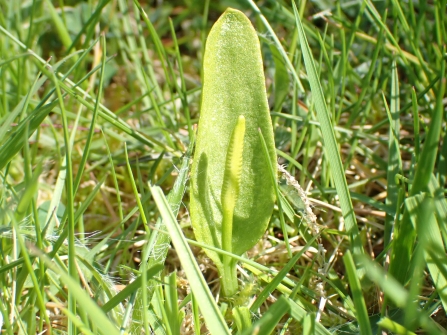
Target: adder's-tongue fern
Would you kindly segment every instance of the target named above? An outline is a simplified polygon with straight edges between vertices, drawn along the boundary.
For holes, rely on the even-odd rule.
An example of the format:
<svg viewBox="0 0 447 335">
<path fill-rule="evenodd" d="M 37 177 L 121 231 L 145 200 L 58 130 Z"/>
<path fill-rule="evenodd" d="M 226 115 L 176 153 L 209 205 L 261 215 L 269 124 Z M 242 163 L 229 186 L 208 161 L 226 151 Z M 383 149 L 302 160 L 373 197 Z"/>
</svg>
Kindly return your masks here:
<svg viewBox="0 0 447 335">
<path fill-rule="evenodd" d="M 201 111 L 191 177 L 191 205 L 190 212 L 195 235 L 199 241 L 235 254 L 240 255 L 255 245 L 265 232 L 273 209 L 275 198 L 272 181 L 257 130 L 261 130 L 266 142 L 271 163 L 276 168 L 276 157 L 271 120 L 267 101 L 259 40 L 253 27 L 248 19 L 242 12 L 229 8 L 213 26 L 207 40 L 204 58 L 204 76 Z M 215 251 L 205 250 L 208 256 L 215 262 L 222 279 L 222 293 L 226 296 L 233 296 L 237 291 L 236 262 L 228 256 L 222 256 Z"/>
</svg>

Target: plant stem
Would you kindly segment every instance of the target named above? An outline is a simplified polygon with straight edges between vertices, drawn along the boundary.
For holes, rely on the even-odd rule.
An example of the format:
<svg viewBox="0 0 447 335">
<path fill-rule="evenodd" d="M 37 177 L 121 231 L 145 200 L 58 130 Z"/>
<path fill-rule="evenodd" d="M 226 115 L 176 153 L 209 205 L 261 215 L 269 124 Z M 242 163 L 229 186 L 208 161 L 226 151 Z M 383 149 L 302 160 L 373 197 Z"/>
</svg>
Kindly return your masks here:
<svg viewBox="0 0 447 335">
<path fill-rule="evenodd" d="M 223 271 L 221 271 L 221 277 L 222 275 L 221 282 L 222 287 L 221 290 L 222 294 L 226 297 L 230 297 L 236 294 L 238 290 L 238 283 L 237 278 L 236 267 L 237 261 L 229 256 L 224 254 L 223 259 Z"/>
<path fill-rule="evenodd" d="M 222 249 L 228 252 L 232 252 L 232 241 L 233 219 L 234 211 L 239 193 L 242 165 L 243 143 L 245 132 L 245 117 L 240 115 L 231 135 L 227 151 L 221 197 L 222 208 L 223 212 L 222 229 Z M 237 290 L 236 265 L 228 255 L 223 255 L 222 287 L 225 296 L 229 296 L 235 294 Z"/>
</svg>

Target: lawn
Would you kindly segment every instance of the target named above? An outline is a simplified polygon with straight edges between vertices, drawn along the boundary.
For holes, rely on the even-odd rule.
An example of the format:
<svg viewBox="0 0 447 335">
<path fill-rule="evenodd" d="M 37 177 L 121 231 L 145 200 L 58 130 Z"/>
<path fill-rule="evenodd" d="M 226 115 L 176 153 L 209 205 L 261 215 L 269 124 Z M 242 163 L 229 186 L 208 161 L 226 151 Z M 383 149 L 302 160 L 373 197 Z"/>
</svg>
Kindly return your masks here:
<svg viewBox="0 0 447 335">
<path fill-rule="evenodd" d="M 170 1 L 116 0 L 0 0 L 0 334 L 316 334 L 447 334 L 447 211 L 446 190 L 447 168 L 446 85 L 447 1 L 396 1 L 174 0 Z M 226 15 L 236 15 L 238 24 L 225 26 Z M 237 36 L 226 40 L 223 32 Z"/>
</svg>

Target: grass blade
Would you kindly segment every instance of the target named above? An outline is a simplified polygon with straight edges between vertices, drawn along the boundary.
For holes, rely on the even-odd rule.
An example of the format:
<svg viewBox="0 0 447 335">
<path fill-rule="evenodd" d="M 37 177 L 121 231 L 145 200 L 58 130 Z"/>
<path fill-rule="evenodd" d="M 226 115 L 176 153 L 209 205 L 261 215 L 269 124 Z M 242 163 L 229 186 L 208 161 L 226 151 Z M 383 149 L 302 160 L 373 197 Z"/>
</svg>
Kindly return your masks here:
<svg viewBox="0 0 447 335">
<path fill-rule="evenodd" d="M 443 121 L 443 103 L 442 101 L 445 89 L 445 84 L 443 83 L 445 75 L 445 60 L 441 64 L 441 79 L 436 97 L 436 103 L 431 120 L 431 124 L 429 128 L 416 170 L 413 182 L 410 191 L 410 196 L 414 196 L 428 189 L 431 177 L 434 170 Z M 403 284 L 408 280 L 408 269 L 416 236 L 408 211 L 405 211 L 403 219 L 397 236 L 394 242 L 393 252 L 391 258 L 393 260 L 390 264 L 390 273 Z"/>
<path fill-rule="evenodd" d="M 372 335 L 371 327 L 365 302 L 362 292 L 361 285 L 356 273 L 356 268 L 351 254 L 349 249 L 343 258 L 349 282 L 356 311 L 356 315 L 360 328 L 361 334 Z"/>
<path fill-rule="evenodd" d="M 77 302 L 82 305 L 83 309 L 85 309 L 90 317 L 94 317 L 99 325 L 101 325 L 98 330 L 101 334 L 108 335 L 119 335 L 119 331 L 112 323 L 98 305 L 94 302 L 83 288 L 81 288 L 78 282 L 62 269 L 49 260 L 42 252 L 38 250 L 33 250 L 38 254 L 39 258 L 43 260 L 49 269 L 58 275 L 67 286 L 70 292 L 77 297 Z M 73 313 L 72 309 L 68 309 L 69 313 Z"/>
<path fill-rule="evenodd" d="M 179 226 L 176 221 L 171 209 L 161 189 L 157 186 L 150 186 L 151 192 L 171 238 L 174 246 L 180 258 L 180 261 L 188 279 L 193 293 L 200 302 L 200 309 L 205 319 L 206 324 L 209 330 L 213 334 L 229 334 L 229 330 L 221 314 L 217 305 L 214 301 L 212 296 L 194 257 L 191 250 L 188 245 Z"/>
<path fill-rule="evenodd" d="M 352 203 L 340 155 L 338 146 L 330 116 L 325 100 L 319 78 L 310 48 L 308 44 L 300 18 L 294 1 L 292 1 L 293 7 L 305 65 L 308 75 L 318 120 L 320 124 L 325 150 L 329 163 L 335 185 L 339 198 L 346 229 L 350 237 L 350 242 L 354 255 L 363 254 L 363 248 L 359 233 Z"/>
<path fill-rule="evenodd" d="M 106 313 L 122 302 L 125 299 L 134 292 L 141 286 L 142 277 L 141 275 L 138 277 L 123 289 L 116 295 L 105 304 L 101 307 L 102 311 Z M 147 270 L 146 276 L 147 280 L 153 277 L 163 269 L 163 266 L 158 264 L 154 266 Z"/>
<path fill-rule="evenodd" d="M 398 203 L 398 186 L 394 176 L 399 173 L 402 173 L 402 167 L 401 156 L 399 146 L 400 123 L 399 116 L 399 87 L 398 82 L 396 62 L 394 60 L 391 81 L 392 82 L 391 89 L 391 108 L 388 114 L 390 124 L 388 150 L 387 190 L 386 204 L 393 210 L 394 215 L 387 214 L 385 222 L 385 244 L 387 245 L 391 239 L 392 227 L 397 219 Z"/>
</svg>

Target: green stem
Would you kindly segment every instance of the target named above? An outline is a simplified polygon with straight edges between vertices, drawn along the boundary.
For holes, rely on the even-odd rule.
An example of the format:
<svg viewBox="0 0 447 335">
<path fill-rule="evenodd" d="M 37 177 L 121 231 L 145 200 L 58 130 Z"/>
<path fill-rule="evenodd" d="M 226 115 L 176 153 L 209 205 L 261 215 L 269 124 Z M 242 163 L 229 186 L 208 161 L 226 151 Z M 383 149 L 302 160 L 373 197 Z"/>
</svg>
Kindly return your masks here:
<svg viewBox="0 0 447 335">
<path fill-rule="evenodd" d="M 236 268 L 237 262 L 236 260 L 227 255 L 223 255 L 223 269 L 224 270 L 220 271 L 221 275 L 221 291 L 224 297 L 229 297 L 234 296 L 238 290 L 238 285 Z"/>
<path fill-rule="evenodd" d="M 222 226 L 222 249 L 228 252 L 232 252 L 232 238 L 233 218 L 234 206 L 227 207 L 227 203 L 223 202 L 223 209 L 224 207 Z M 231 259 L 228 255 L 224 255 L 223 258 L 224 269 L 227 268 Z"/>
<path fill-rule="evenodd" d="M 231 135 L 227 151 L 221 197 L 223 215 L 222 224 L 222 250 L 232 253 L 232 242 L 233 220 L 234 211 L 239 193 L 242 168 L 243 143 L 245 132 L 245 117 L 240 115 Z M 237 285 L 236 264 L 229 255 L 224 255 L 223 258 L 222 284 L 223 294 L 227 297 L 235 294 L 237 290 Z"/>
<path fill-rule="evenodd" d="M 221 273 L 222 294 L 227 297 L 233 296 L 236 293 L 238 288 L 236 268 L 236 262 L 228 255 L 223 255 L 223 270 Z M 222 236 L 222 249 L 228 252 L 232 252 L 232 237 L 233 217 L 233 213 L 234 207 L 229 210 L 225 210 L 223 215 Z"/>
</svg>

